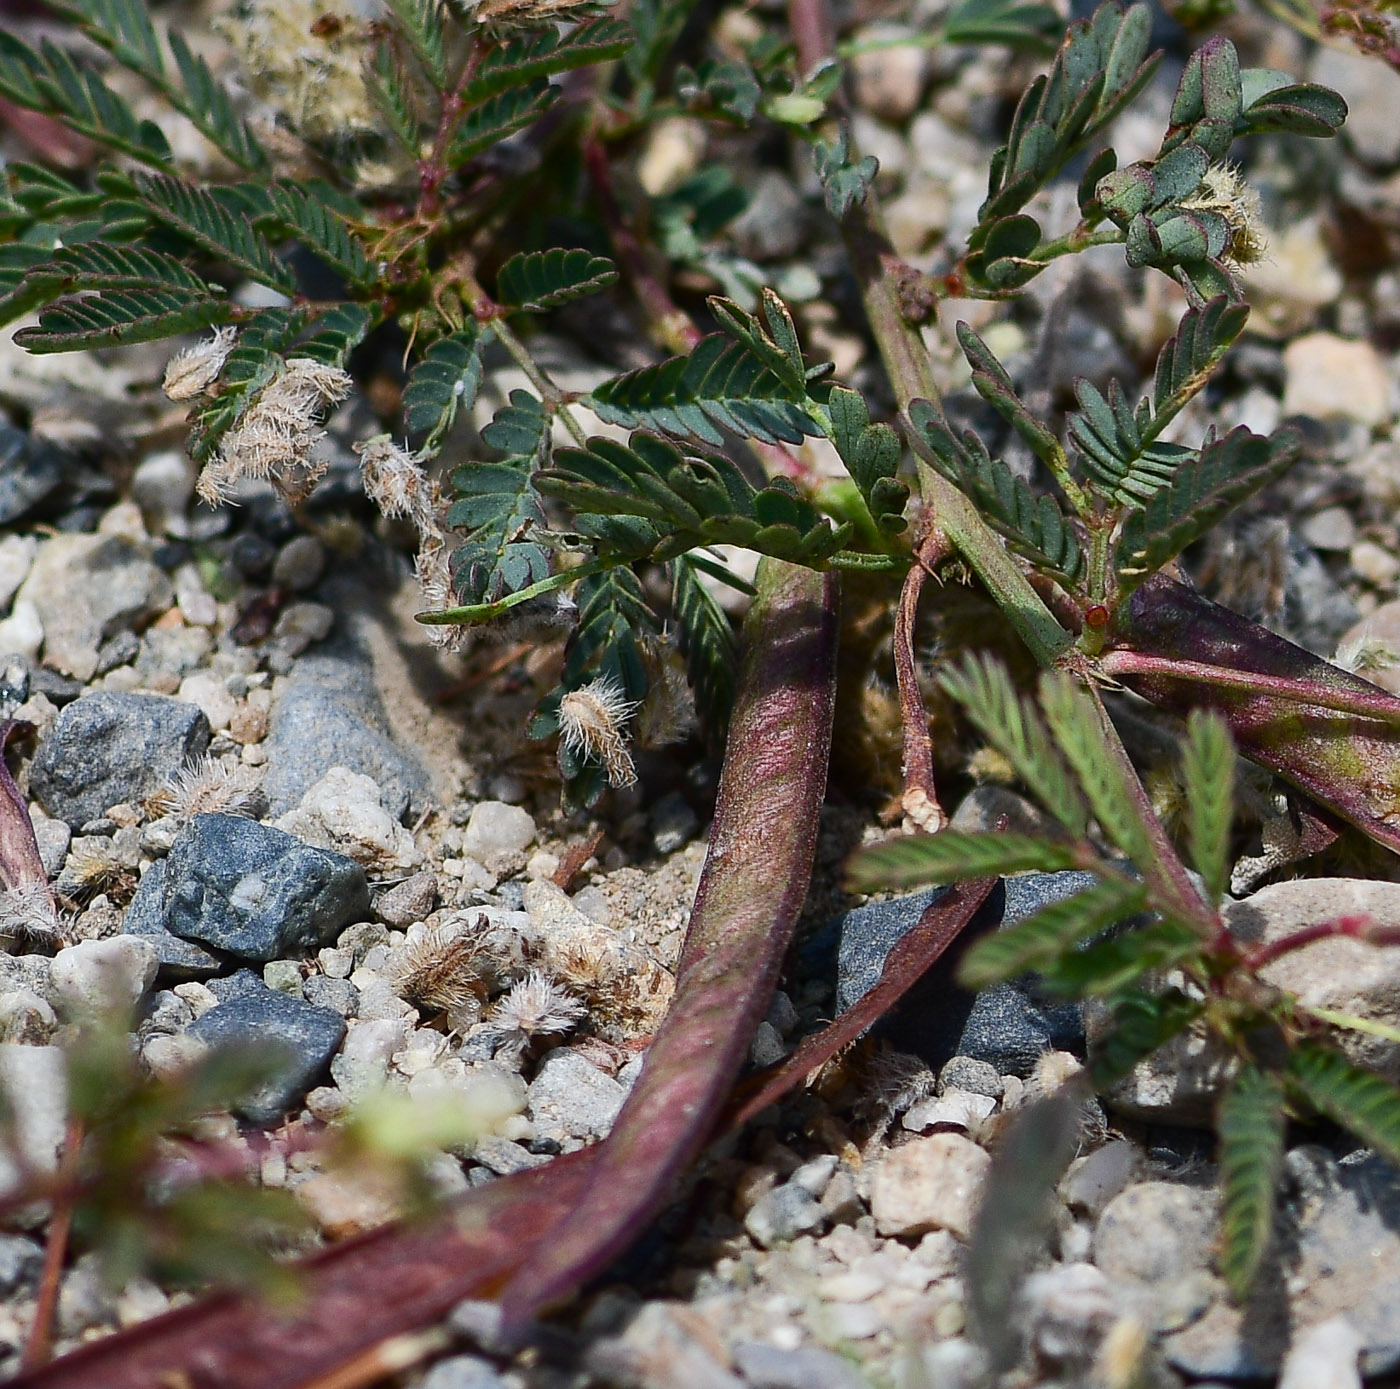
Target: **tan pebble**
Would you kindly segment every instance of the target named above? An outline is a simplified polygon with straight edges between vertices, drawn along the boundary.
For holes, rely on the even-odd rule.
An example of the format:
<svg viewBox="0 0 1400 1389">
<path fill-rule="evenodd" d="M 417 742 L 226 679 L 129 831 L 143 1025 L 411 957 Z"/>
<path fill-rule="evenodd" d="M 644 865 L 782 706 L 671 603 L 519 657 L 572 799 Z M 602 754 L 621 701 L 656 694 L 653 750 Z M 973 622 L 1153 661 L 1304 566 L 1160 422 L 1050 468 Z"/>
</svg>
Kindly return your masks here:
<svg viewBox="0 0 1400 1389">
<path fill-rule="evenodd" d="M 965 1241 L 969 1236 L 982 1181 L 991 1162 L 987 1153 L 971 1140 L 956 1134 L 947 1133 L 913 1141 L 895 1150 L 877 1164 L 872 1175 L 871 1211 L 881 1235 L 910 1236 L 944 1228 Z"/>
</svg>

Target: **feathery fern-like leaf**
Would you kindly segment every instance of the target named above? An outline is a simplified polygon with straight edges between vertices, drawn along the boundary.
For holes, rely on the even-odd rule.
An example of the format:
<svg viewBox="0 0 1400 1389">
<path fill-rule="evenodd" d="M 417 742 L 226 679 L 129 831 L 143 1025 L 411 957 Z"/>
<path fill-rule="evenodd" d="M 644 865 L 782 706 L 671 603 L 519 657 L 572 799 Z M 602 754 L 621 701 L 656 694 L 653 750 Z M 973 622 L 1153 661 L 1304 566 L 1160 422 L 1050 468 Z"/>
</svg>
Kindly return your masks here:
<svg viewBox="0 0 1400 1389">
<path fill-rule="evenodd" d="M 112 346 L 163 339 L 226 321 L 231 311 L 226 300 L 208 293 L 200 295 L 162 290 L 121 290 L 65 297 L 54 302 L 41 313 L 37 326 L 19 330 L 14 340 L 35 355 Z"/>
<path fill-rule="evenodd" d="M 897 534 L 907 528 L 903 512 L 909 493 L 907 485 L 895 478 L 902 451 L 898 436 L 887 424 L 871 424 L 866 402 L 859 392 L 842 387 L 833 387 L 827 401 L 828 415 L 831 421 L 833 442 L 847 469 L 860 491 L 878 528 L 886 534 Z"/>
<path fill-rule="evenodd" d="M 948 883 L 970 878 L 1031 871 L 1053 872 L 1076 866 L 1077 856 L 1073 846 L 1033 836 L 1008 833 L 986 834 L 944 830 L 936 834 L 899 837 L 860 851 L 851 861 L 847 877 L 855 890 L 900 890 L 935 883 Z"/>
<path fill-rule="evenodd" d="M 588 398 L 601 419 L 630 428 L 647 427 L 680 437 L 692 437 L 717 447 L 724 442 L 722 428 L 767 442 L 800 443 L 804 436 L 822 434 L 821 428 L 806 407 L 806 386 L 795 392 L 744 345 L 717 333 L 702 340 L 689 354 L 636 370 L 601 384 Z"/>
<path fill-rule="evenodd" d="M 618 281 L 618 272 L 612 261 L 582 249 L 553 248 L 548 250 L 516 253 L 502 265 L 497 278 L 497 298 L 502 303 L 519 309 L 547 310 L 600 291 Z"/>
<path fill-rule="evenodd" d="M 491 329 L 471 320 L 460 330 L 435 342 L 412 370 L 402 400 L 405 427 L 411 435 L 422 440 L 421 448 L 429 455 L 435 454 L 452 428 L 460 411 L 472 408 L 482 379 L 482 354 L 491 337 Z M 511 453 L 534 452 L 532 446 L 527 450 L 509 449 Z"/>
<path fill-rule="evenodd" d="M 1156 848 L 1127 782 L 1123 768 L 1111 752 L 1098 712 L 1090 698 L 1066 674 L 1046 673 L 1040 681 L 1041 707 L 1055 744 L 1072 769 L 1105 836 L 1137 866 L 1145 869 L 1155 860 Z"/>
<path fill-rule="evenodd" d="M 420 137 L 427 119 L 420 107 L 414 84 L 392 44 L 381 44 L 376 47 L 365 68 L 366 89 L 374 106 L 383 119 L 388 130 L 406 154 L 416 159 L 420 153 Z"/>
<path fill-rule="evenodd" d="M 1124 524 L 1114 558 L 1119 577 L 1130 585 L 1148 577 L 1211 529 L 1233 509 L 1280 476 L 1298 458 L 1302 442 L 1292 430 L 1283 430 L 1266 439 L 1241 425 L 1220 439 L 1208 442 L 1198 457 L 1176 468 L 1170 484 L 1158 490 L 1141 510 L 1131 513 Z"/>
<path fill-rule="evenodd" d="M 226 88 L 213 75 L 204 59 L 193 53 L 176 29 L 170 29 L 169 44 L 185 90 L 185 99 L 177 102 L 181 110 L 211 142 L 237 166 L 254 173 L 264 170 L 268 164 L 267 154 L 238 113 Z"/>
<path fill-rule="evenodd" d="M 957 437 L 939 409 L 928 401 L 914 400 L 908 408 L 911 443 L 917 453 L 974 500 L 985 519 L 1036 565 L 1073 585 L 1084 573 L 1086 561 L 1074 530 L 1053 498 L 1036 494 L 1000 460 L 992 460 L 980 438 L 970 430 Z"/>
<path fill-rule="evenodd" d="M 1234 810 L 1234 776 L 1235 750 L 1228 726 L 1217 713 L 1197 709 L 1190 714 L 1182 759 L 1188 838 L 1193 866 L 1203 879 L 1211 902 L 1218 902 L 1226 888 L 1229 866 L 1229 839 Z"/>
<path fill-rule="evenodd" d="M 448 68 L 443 7 L 439 0 L 385 0 L 385 5 L 396 21 L 398 29 L 428 81 L 438 93 L 447 93 L 451 80 Z"/>
<path fill-rule="evenodd" d="M 634 37 L 632 30 L 625 22 L 609 18 L 601 18 L 579 25 L 563 36 L 553 28 L 511 40 L 492 49 L 462 95 L 467 104 L 477 104 L 518 85 L 596 63 L 616 60 L 628 52 Z"/>
<path fill-rule="evenodd" d="M 600 437 L 590 440 L 588 449 L 559 449 L 552 467 L 536 475 L 537 490 L 569 505 L 575 512 L 639 518 L 652 524 L 663 538 L 651 551 L 651 557 L 662 561 L 694 548 L 720 543 L 734 544 L 812 567 L 822 567 L 842 548 L 851 531 L 850 523 L 835 527 L 781 477 L 757 492 L 732 463 L 721 456 L 687 457 L 669 442 L 638 432 L 627 446 Z"/>
<path fill-rule="evenodd" d="M 4 269 L 0 266 L 0 322 L 8 322 L 42 304 L 50 304 L 62 296 L 80 291 L 107 290 L 167 290 L 193 297 L 208 298 L 212 289 L 182 262 L 162 252 L 137 247 L 113 246 L 98 241 L 63 247 L 49 255 L 35 247 L 14 248 L 21 253 L 13 258 L 16 267 L 28 260 L 28 264 L 8 287 Z"/>
<path fill-rule="evenodd" d="M 1047 961 L 1040 974 L 1040 984 L 1046 993 L 1068 998 L 1082 998 L 1087 996 L 1116 997 L 1145 976 L 1170 969 L 1200 953 L 1202 937 L 1189 927 L 1173 921 L 1163 920 L 1126 930 L 1065 953 L 1053 961 Z"/>
<path fill-rule="evenodd" d="M 1076 838 L 1083 834 L 1087 816 L 1084 802 L 1033 703 L 1018 696 L 1004 667 L 988 656 L 969 655 L 961 665 L 943 672 L 940 682 L 947 693 L 962 707 L 967 717 L 997 751 L 1008 759 L 1020 780 L 1024 782 L 1038 801 Z"/>
<path fill-rule="evenodd" d="M 452 476 L 455 498 L 447 517 L 450 526 L 467 531 L 466 538 L 453 554 L 451 562 L 456 592 L 464 604 L 490 603 L 548 576 L 549 553 L 529 536 L 532 529 L 543 524 L 544 517 L 532 483 L 532 473 L 549 448 L 548 420 L 539 401 L 527 391 L 517 389 L 483 432 L 483 441 L 507 453 L 502 462 L 490 463 L 471 462 L 455 469 Z"/>
<path fill-rule="evenodd" d="M 1106 1089 L 1128 1074 L 1136 1065 L 1184 1030 L 1202 1014 L 1203 1004 L 1174 989 L 1156 993 L 1136 988 L 1125 991 L 1113 1004 L 1111 1025 L 1096 1041 L 1091 1051 L 1089 1069 L 1095 1089 Z"/>
<path fill-rule="evenodd" d="M 1391 1082 L 1375 1072 L 1355 1065 L 1331 1048 L 1308 1040 L 1295 1044 L 1285 1071 L 1286 1085 L 1314 1108 L 1381 1153 L 1391 1163 L 1400 1164 L 1400 1092 Z"/>
<path fill-rule="evenodd" d="M 559 96 L 559 90 L 542 77 L 516 87 L 511 87 L 481 103 L 468 113 L 455 130 L 448 151 L 448 160 L 453 168 L 458 168 L 538 120 Z"/>
<path fill-rule="evenodd" d="M 1237 1301 L 1246 1299 L 1269 1243 L 1273 1227 L 1275 1194 L 1284 1156 L 1284 1093 L 1278 1078 L 1249 1065 L 1243 1068 L 1225 1093 L 1217 1115 L 1222 1200 L 1220 1269 Z"/>
<path fill-rule="evenodd" d="M 365 285 L 373 281 L 374 275 L 358 239 L 353 236 L 342 218 L 312 191 L 279 181 L 267 188 L 267 196 L 272 210 L 285 233 L 302 242 L 353 285 Z"/>
<path fill-rule="evenodd" d="M 1012 927 L 982 936 L 970 946 L 959 964 L 958 979 L 965 988 L 978 990 L 1040 968 L 1055 961 L 1062 953 L 1111 926 L 1142 911 L 1146 898 L 1146 888 L 1142 884 L 1108 881 L 1047 906 Z"/>
<path fill-rule="evenodd" d="M 142 203 L 157 220 L 175 230 L 203 250 L 239 268 L 261 283 L 288 294 L 295 292 L 295 279 L 288 267 L 276 259 L 266 241 L 246 215 L 231 212 L 206 189 L 168 175 L 140 175 L 135 181 Z"/>
<path fill-rule="evenodd" d="M 681 650 L 686 656 L 689 681 L 714 735 L 722 734 L 732 706 L 736 685 L 737 643 L 730 618 L 702 582 L 693 555 L 681 555 L 672 562 L 672 608 Z"/>
</svg>

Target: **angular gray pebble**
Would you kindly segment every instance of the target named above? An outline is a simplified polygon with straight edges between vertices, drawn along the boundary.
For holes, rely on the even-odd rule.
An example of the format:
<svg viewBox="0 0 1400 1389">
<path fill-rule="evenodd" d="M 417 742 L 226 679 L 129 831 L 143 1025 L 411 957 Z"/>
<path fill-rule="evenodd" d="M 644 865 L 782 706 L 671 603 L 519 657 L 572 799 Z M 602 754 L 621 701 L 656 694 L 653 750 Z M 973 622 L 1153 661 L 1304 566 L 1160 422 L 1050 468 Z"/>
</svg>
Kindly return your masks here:
<svg viewBox="0 0 1400 1389">
<path fill-rule="evenodd" d="M 368 915 L 370 893 L 363 868 L 345 855 L 313 847 L 292 835 L 245 818 L 212 814 L 196 816 L 180 833 L 164 863 L 165 871 L 149 902 L 143 902 L 138 924 L 152 922 L 177 936 L 259 962 L 302 954 L 333 939 L 345 926 Z"/>
<path fill-rule="evenodd" d="M 234 1112 L 249 1122 L 265 1126 L 277 1122 L 302 1099 L 327 1069 L 346 1032 L 345 1020 L 335 1012 L 299 1001 L 259 985 L 218 1004 L 192 1023 L 186 1034 L 213 1046 L 240 1049 L 267 1047 L 273 1073 L 266 1082 L 234 1107 Z"/>
<path fill-rule="evenodd" d="M 76 828 L 103 815 L 109 807 L 122 802 L 136 802 L 161 789 L 171 775 L 206 751 L 211 737 L 208 721 L 198 706 L 161 695 L 100 690 L 76 700 L 61 711 L 41 743 L 31 771 L 31 792 L 47 812 Z"/>
</svg>

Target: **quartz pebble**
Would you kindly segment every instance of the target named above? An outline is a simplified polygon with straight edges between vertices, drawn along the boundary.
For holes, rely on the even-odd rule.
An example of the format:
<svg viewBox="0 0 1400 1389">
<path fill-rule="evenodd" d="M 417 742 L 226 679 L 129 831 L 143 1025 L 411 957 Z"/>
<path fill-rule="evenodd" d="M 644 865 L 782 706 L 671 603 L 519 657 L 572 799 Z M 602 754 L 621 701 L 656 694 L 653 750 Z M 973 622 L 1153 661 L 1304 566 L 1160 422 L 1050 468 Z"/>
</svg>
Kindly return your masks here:
<svg viewBox="0 0 1400 1389">
<path fill-rule="evenodd" d="M 58 1008 L 69 1019 L 127 1018 L 153 984 L 158 967 L 158 953 L 151 941 L 136 935 L 119 935 L 105 939 L 81 941 L 58 952 L 53 961 L 52 980 Z"/>
<path fill-rule="evenodd" d="M 968 1238 L 981 1186 L 991 1161 L 987 1153 L 971 1140 L 957 1134 L 945 1133 L 913 1140 L 889 1153 L 875 1165 L 871 1179 L 871 1211 L 880 1234 L 907 1237 L 943 1228 L 964 1240 Z"/>
<path fill-rule="evenodd" d="M 1286 380 L 1283 410 L 1285 415 L 1302 414 L 1324 419 L 1341 416 L 1376 429 L 1390 418 L 1390 376 L 1382 359 L 1369 342 L 1345 339 L 1331 333 L 1317 332 L 1293 340 L 1284 351 Z"/>
<path fill-rule="evenodd" d="M 307 790 L 296 808 L 276 820 L 276 827 L 320 847 L 339 851 L 379 875 L 405 872 L 419 865 L 423 860 L 410 832 L 384 808 L 376 782 L 370 777 L 338 765 Z"/>
<path fill-rule="evenodd" d="M 0 1043 L 0 1098 L 4 1102 L 3 1141 L 0 1145 L 0 1197 L 18 1190 L 23 1177 L 18 1157 L 31 1174 L 50 1175 L 56 1170 L 67 1123 L 67 1065 L 65 1053 L 61 1047 Z"/>
<path fill-rule="evenodd" d="M 827 1222 L 826 1212 L 810 1191 L 791 1181 L 764 1193 L 745 1214 L 744 1227 L 755 1242 L 765 1249 L 789 1243 L 800 1235 L 820 1230 Z"/>
<path fill-rule="evenodd" d="M 489 866 L 489 859 L 498 855 L 522 853 L 535 839 L 537 826 L 527 810 L 499 801 L 482 801 L 473 808 L 463 839 L 463 847 L 466 853 Z"/>
<path fill-rule="evenodd" d="M 580 1138 L 601 1137 L 608 1132 L 626 1096 L 626 1091 L 617 1081 L 570 1049 L 558 1047 L 545 1056 L 529 1089 L 529 1110 L 540 1129 Z"/>
</svg>

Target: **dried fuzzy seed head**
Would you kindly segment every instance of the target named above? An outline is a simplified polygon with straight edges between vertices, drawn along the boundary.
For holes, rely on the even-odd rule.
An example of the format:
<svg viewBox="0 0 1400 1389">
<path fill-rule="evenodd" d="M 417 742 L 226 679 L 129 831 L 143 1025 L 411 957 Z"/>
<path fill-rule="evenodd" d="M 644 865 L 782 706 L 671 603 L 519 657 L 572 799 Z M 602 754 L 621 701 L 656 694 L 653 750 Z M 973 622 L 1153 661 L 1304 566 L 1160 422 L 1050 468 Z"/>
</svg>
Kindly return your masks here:
<svg viewBox="0 0 1400 1389">
<path fill-rule="evenodd" d="M 319 424 L 325 413 L 347 397 L 354 382 L 344 370 L 305 358 L 288 359 L 284 370 L 261 390 L 234 427 L 225 434 L 216 458 L 206 466 L 195 488 L 200 499 L 213 506 L 227 499 L 235 483 L 243 478 L 267 479 L 291 505 L 303 501 L 328 465 L 312 460 L 312 451 L 324 434 Z"/>
<path fill-rule="evenodd" d="M 381 435 L 354 446 L 354 450 L 361 458 L 363 480 L 366 494 L 385 516 L 392 519 L 411 519 L 422 531 L 435 530 L 438 506 L 437 487 L 424 471 L 417 456 L 400 447 L 387 435 Z"/>
<path fill-rule="evenodd" d="M 47 883 L 34 882 L 22 884 L 0 892 L 0 934 L 16 941 L 50 944 L 62 941 L 66 936 L 66 924 L 56 907 L 52 893 Z"/>
<path fill-rule="evenodd" d="M 56 884 L 59 892 L 73 903 L 86 903 L 101 892 L 124 900 L 135 890 L 137 875 L 131 866 L 123 860 L 110 840 L 103 838 L 91 838 L 74 844 L 68 855 Z"/>
<path fill-rule="evenodd" d="M 519 1056 L 536 1037 L 565 1033 L 586 1016 L 585 1005 L 538 970 L 532 970 L 494 1005 L 487 1019 L 488 1033 L 502 1040 L 497 1053 Z"/>
<path fill-rule="evenodd" d="M 448 548 L 441 534 L 434 530 L 424 534 L 415 563 L 415 571 L 425 608 L 428 612 L 442 612 L 457 605 L 457 598 L 452 584 Z M 438 649 L 460 651 L 465 647 L 469 632 L 467 626 L 449 625 L 425 625 L 423 629 L 430 644 Z"/>
<path fill-rule="evenodd" d="M 1268 247 L 1259 195 L 1244 179 L 1235 165 L 1221 163 L 1208 168 L 1196 193 L 1181 202 L 1184 209 L 1214 212 L 1223 219 L 1227 227 L 1228 241 L 1222 257 L 1227 265 L 1241 267 L 1256 263 L 1265 257 Z"/>
<path fill-rule="evenodd" d="M 231 768 L 212 756 L 207 755 L 196 762 L 174 773 L 163 788 L 149 799 L 148 808 L 154 813 L 186 820 L 198 814 L 214 813 L 255 818 L 262 810 L 264 802 L 257 773 L 242 764 Z"/>
<path fill-rule="evenodd" d="M 496 972 L 486 948 L 485 935 L 478 929 L 463 930 L 460 926 L 440 925 L 430 929 L 407 947 L 396 983 L 396 990 L 403 999 L 428 1011 L 446 1013 L 455 1026 L 474 1021 L 489 993 L 489 985 Z"/>
<path fill-rule="evenodd" d="M 559 706 L 560 746 L 587 759 L 600 762 L 606 771 L 609 784 L 615 787 L 631 786 L 637 781 L 633 763 L 622 730 L 638 706 L 636 702 L 628 700 L 620 684 L 608 677 L 602 677 L 564 695 Z"/>
<path fill-rule="evenodd" d="M 207 391 L 215 382 L 233 348 L 237 330 L 232 326 L 224 326 L 215 330 L 214 336 L 178 353 L 168 361 L 161 388 L 171 401 L 184 401 Z"/>
<path fill-rule="evenodd" d="M 695 700 L 689 684 L 684 657 L 675 638 L 643 638 L 640 646 L 649 681 L 647 693 L 638 713 L 635 731 L 636 742 L 643 747 L 656 748 L 684 741 L 694 731 L 696 724 Z"/>
<path fill-rule="evenodd" d="M 553 26 L 560 21 L 575 21 L 600 12 L 605 8 L 598 0 L 481 0 L 471 10 L 471 16 L 487 33 L 497 37 L 505 37 L 518 30 L 531 31 Z"/>
<path fill-rule="evenodd" d="M 936 1092 L 937 1077 L 921 1059 L 910 1054 L 890 1049 L 882 1049 L 871 1056 L 865 1067 L 864 1083 L 866 1091 L 866 1102 L 875 1112 L 893 1116 L 903 1112 Z"/>
</svg>

